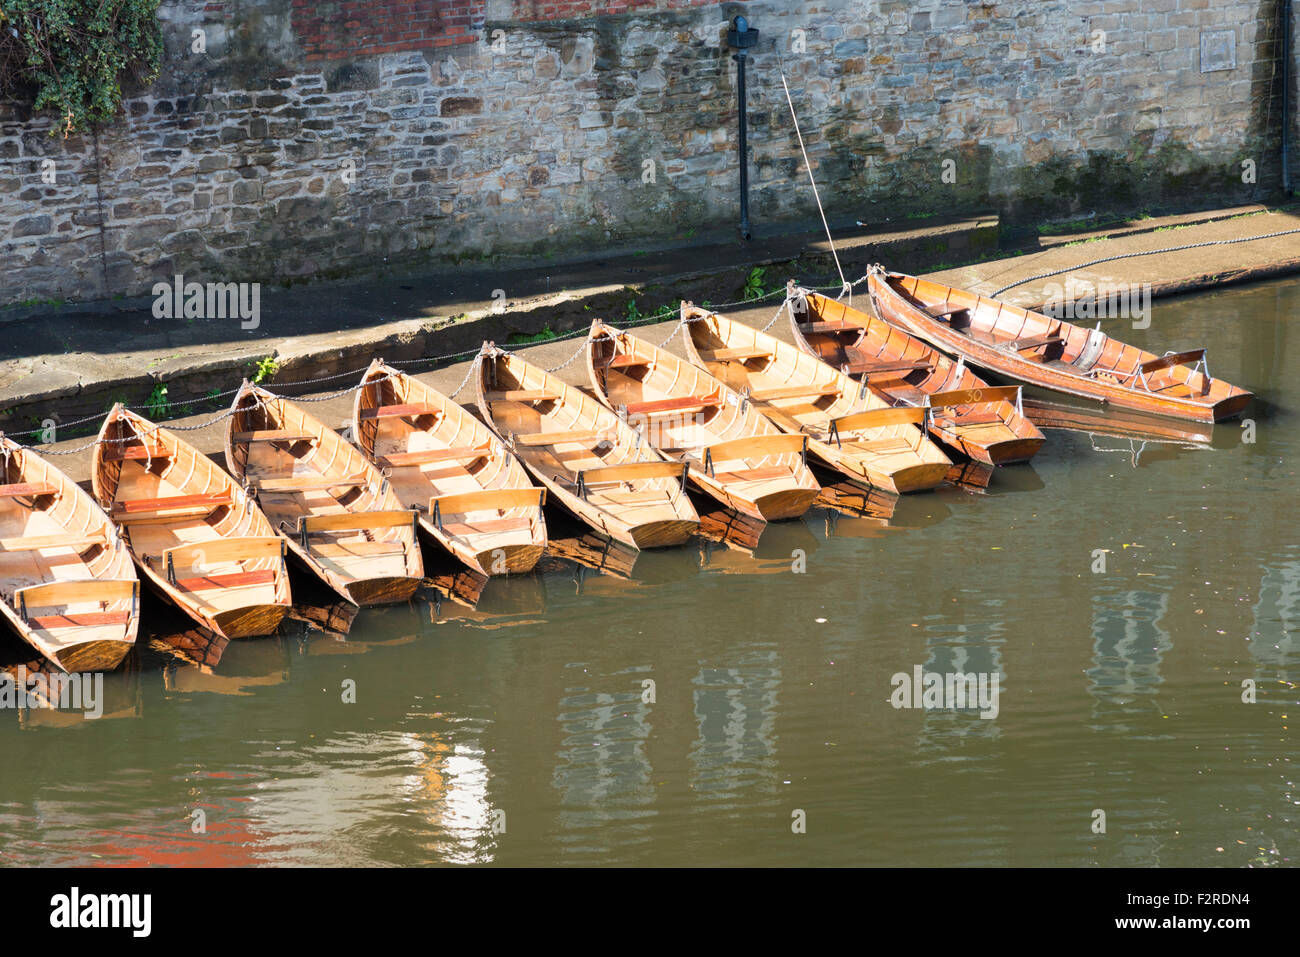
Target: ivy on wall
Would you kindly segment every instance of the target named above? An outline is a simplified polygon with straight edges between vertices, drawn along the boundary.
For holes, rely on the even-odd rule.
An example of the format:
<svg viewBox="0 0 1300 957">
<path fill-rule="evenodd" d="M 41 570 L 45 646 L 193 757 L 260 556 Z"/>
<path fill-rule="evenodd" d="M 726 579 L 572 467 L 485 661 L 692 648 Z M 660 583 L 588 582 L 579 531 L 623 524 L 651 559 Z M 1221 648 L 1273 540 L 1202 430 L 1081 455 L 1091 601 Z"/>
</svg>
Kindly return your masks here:
<svg viewBox="0 0 1300 957">
<path fill-rule="evenodd" d="M 55 131 L 68 135 L 92 123 L 114 119 L 121 109 L 123 82 L 150 82 L 157 76 L 163 49 L 157 14 L 159 0 L 0 0 L 0 94 L 30 102 L 37 111 L 53 111 L 60 119 Z"/>
</svg>

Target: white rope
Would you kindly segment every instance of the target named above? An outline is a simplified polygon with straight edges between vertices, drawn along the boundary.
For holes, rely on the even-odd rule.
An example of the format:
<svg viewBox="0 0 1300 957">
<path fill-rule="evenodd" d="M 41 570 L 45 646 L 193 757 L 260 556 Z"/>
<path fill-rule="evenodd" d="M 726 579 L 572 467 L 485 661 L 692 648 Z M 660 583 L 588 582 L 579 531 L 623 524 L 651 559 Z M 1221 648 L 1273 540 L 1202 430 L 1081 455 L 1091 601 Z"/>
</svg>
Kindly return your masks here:
<svg viewBox="0 0 1300 957">
<path fill-rule="evenodd" d="M 778 46 L 778 67 L 796 133 L 815 199 L 842 286 L 841 296 L 848 292 L 850 305 L 852 288 L 845 278 L 824 211 L 817 186 L 806 150 L 793 103 L 784 72 L 783 61 Z"/>
</svg>

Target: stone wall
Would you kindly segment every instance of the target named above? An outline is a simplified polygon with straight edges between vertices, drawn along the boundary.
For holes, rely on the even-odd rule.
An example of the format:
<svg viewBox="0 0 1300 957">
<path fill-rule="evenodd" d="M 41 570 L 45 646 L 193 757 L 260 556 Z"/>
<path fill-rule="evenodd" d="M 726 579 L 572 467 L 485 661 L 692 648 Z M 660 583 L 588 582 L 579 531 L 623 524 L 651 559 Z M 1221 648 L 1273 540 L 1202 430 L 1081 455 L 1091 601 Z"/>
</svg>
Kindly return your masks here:
<svg viewBox="0 0 1300 957">
<path fill-rule="evenodd" d="M 1281 117 L 1277 0 L 757 0 L 719 4 L 697 0 L 371 0 L 180 0 L 161 4 L 168 52 L 160 80 L 129 98 L 121 121 L 90 135 L 51 138 L 49 118 L 27 116 L 17 104 L 0 106 L 0 303 L 139 295 L 178 272 L 196 281 L 281 281 L 349 275 L 381 268 L 518 256 L 564 256 L 678 241 L 734 228 L 737 217 L 735 69 L 723 40 L 730 15 L 744 11 L 762 34 L 750 64 L 751 215 L 756 227 L 817 221 L 780 79 L 783 66 L 829 214 L 873 222 L 995 207 L 1012 222 L 1258 200 L 1277 183 Z M 1247 159 L 1254 164 L 1254 182 L 1242 181 Z"/>
</svg>

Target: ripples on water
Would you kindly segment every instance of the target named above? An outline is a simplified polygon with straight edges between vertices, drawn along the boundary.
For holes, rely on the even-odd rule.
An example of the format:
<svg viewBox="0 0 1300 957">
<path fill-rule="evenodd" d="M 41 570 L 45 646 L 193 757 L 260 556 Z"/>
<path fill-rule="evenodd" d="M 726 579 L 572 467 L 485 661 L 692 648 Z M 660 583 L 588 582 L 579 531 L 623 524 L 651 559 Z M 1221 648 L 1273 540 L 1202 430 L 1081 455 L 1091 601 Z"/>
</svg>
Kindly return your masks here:
<svg viewBox="0 0 1300 957">
<path fill-rule="evenodd" d="M 1295 861 L 1300 809 L 1291 726 L 1300 712 L 1300 545 L 1296 543 L 1297 355 L 1288 338 L 1299 287 L 1288 281 L 1157 305 L 1152 330 L 1119 335 L 1164 350 L 1209 345 L 1213 371 L 1260 393 L 1257 443 L 1243 446 L 1239 424 L 1219 426 L 1199 445 L 1057 429 L 1032 467 L 1005 470 L 979 486 L 894 501 L 847 490 L 800 522 L 771 526 L 749 550 L 704 543 L 636 559 L 572 548 L 605 572 L 554 559 L 532 578 L 490 583 L 476 609 L 452 603 L 363 611 L 345 639 L 293 625 L 280 638 L 232 644 L 215 670 L 191 667 L 154 655 L 106 682 L 108 717 L 95 723 L 47 712 L 1 712 L 0 851 L 7 863 L 74 864 L 859 864 L 1270 865 Z M 891 675 L 922 670 L 1000 673 L 1000 713 L 892 708 Z M 1242 704 L 1243 680 L 1257 682 L 1257 704 Z M 1094 810 L 1106 812 L 1106 834 L 1092 833 Z M 791 833 L 795 811 L 806 814 L 807 834 Z M 1105 551 L 1106 573 L 1091 573 L 1097 548 Z M 347 680 L 355 682 L 356 704 L 342 702 Z"/>
</svg>

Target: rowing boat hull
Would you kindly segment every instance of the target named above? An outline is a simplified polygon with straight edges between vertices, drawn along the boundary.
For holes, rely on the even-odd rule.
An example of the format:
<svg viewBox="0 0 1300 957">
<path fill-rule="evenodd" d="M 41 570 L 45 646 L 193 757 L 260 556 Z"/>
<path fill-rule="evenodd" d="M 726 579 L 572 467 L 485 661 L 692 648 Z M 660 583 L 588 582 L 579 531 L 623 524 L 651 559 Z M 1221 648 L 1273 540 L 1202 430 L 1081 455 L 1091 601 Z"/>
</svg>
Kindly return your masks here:
<svg viewBox="0 0 1300 957">
<path fill-rule="evenodd" d="M 536 504 L 475 508 L 458 523 L 434 523 L 429 507 L 430 500 L 442 496 L 530 490 L 534 488 L 526 470 L 485 425 L 449 397 L 376 359 L 365 373 L 354 401 L 352 428 L 359 447 L 371 462 L 382 468 L 401 504 L 420 513 L 420 527 L 427 536 L 471 569 L 485 576 L 530 573 L 546 548 L 547 534 L 540 498 Z M 493 526 L 512 526 L 494 532 Z M 412 414 L 397 415 L 403 409 Z"/>
<path fill-rule="evenodd" d="M 1221 380 L 1212 380 L 1182 364 L 1163 370 L 1161 389 L 1154 391 L 1121 383 L 1136 380 L 1135 371 L 1139 365 L 1163 358 L 1105 335 L 1090 343 L 1091 330 L 963 290 L 903 274 L 871 272 L 867 284 L 881 317 L 946 353 L 964 357 L 968 363 L 1016 381 L 1121 408 L 1147 413 L 1211 423 L 1240 415 L 1254 395 Z M 1055 335 L 1061 338 L 1057 359 L 1037 361 L 992 343 Z M 963 309 L 969 318 L 968 330 L 987 339 L 980 339 L 926 313 L 927 307 Z"/>
<path fill-rule="evenodd" d="M 987 389 L 989 385 L 960 363 L 916 337 L 870 313 L 812 291 L 791 286 L 790 326 L 796 346 L 857 380 L 868 379 L 872 387 L 897 407 L 928 404 L 931 395 Z M 999 466 L 1028 462 L 1046 441 L 1041 431 L 1006 398 L 994 402 L 966 404 L 929 419 L 926 427 L 935 439 L 961 455 L 984 464 Z M 986 422 L 992 412 L 998 423 Z"/>
<path fill-rule="evenodd" d="M 17 597 L 19 589 L 58 583 L 74 589 L 79 581 L 130 582 L 138 591 L 137 577 L 126 545 L 97 501 L 62 471 L 30 450 L 0 436 L 0 453 L 3 457 L 0 480 L 7 490 L 49 490 L 32 496 L 7 494 L 0 498 L 0 589 L 4 599 L 0 609 L 11 628 L 50 662 L 68 672 L 116 670 L 137 640 L 139 620 L 138 601 L 120 602 L 126 612 L 122 621 L 75 624 L 64 616 L 23 616 Z M 33 548 L 34 543 L 58 538 L 77 543 Z"/>
<path fill-rule="evenodd" d="M 723 316 L 682 303 L 684 347 L 691 362 L 733 390 L 748 395 L 751 403 L 782 432 L 808 436 L 808 451 L 826 465 L 859 482 L 898 494 L 932 490 L 942 483 L 951 463 L 920 426 L 925 414 L 920 408 L 896 409 L 870 388 L 788 343 Z M 839 438 L 832 434 L 832 423 L 865 417 L 875 424 L 864 424 Z"/>
<path fill-rule="evenodd" d="M 638 434 L 604 405 L 541 368 L 485 342 L 474 371 L 479 409 L 496 436 L 512 449 L 535 480 L 546 489 L 549 498 L 597 532 L 637 550 L 681 545 L 699 529 L 699 518 L 678 478 L 635 478 L 617 483 L 628 487 L 577 494 L 579 477 L 586 472 L 612 468 L 663 471 L 670 461 L 651 448 L 642 448 Z"/>
<path fill-rule="evenodd" d="M 288 571 L 269 522 L 244 490 L 210 459 L 169 431 L 118 405 L 110 412 L 101 429 L 92 467 L 92 487 L 99 502 L 119 524 L 141 577 L 157 594 L 203 626 L 226 638 L 250 638 L 273 634 L 292 604 Z M 206 563 L 203 550 L 224 552 L 244 540 L 263 542 L 275 549 L 271 555 L 220 556 Z M 184 579 L 167 574 L 168 549 L 182 548 L 193 563 L 193 577 Z M 190 514 L 187 505 L 168 508 L 159 503 L 205 497 L 221 501 L 202 514 Z M 154 504 L 140 513 L 134 510 L 142 493 Z M 131 448 L 146 454 L 132 458 L 122 457 Z"/>
<path fill-rule="evenodd" d="M 382 475 L 354 445 L 297 406 L 246 381 L 235 397 L 226 432 L 226 461 L 234 476 L 258 492 L 258 502 L 287 546 L 311 571 L 343 597 L 361 606 L 406 602 L 419 588 L 424 572 L 414 513 L 405 509 Z"/>
<path fill-rule="evenodd" d="M 588 375 L 597 396 L 611 410 L 622 410 L 628 421 L 640 423 L 653 446 L 667 458 L 690 463 L 689 483 L 728 508 L 764 522 L 800 518 L 820 494 L 820 486 L 805 463 L 802 451 L 770 452 L 755 446 L 747 457 L 770 463 L 766 468 L 749 468 L 746 456 L 731 460 L 741 462 L 741 470 L 731 470 L 710 459 L 706 466 L 701 448 L 712 446 L 743 446 L 746 441 L 779 436 L 783 433 L 726 386 L 706 372 L 649 343 L 597 321 L 592 326 L 586 353 Z M 711 404 L 698 406 L 688 404 L 704 396 Z M 643 379 L 633 378 L 632 370 L 646 369 Z"/>
</svg>

